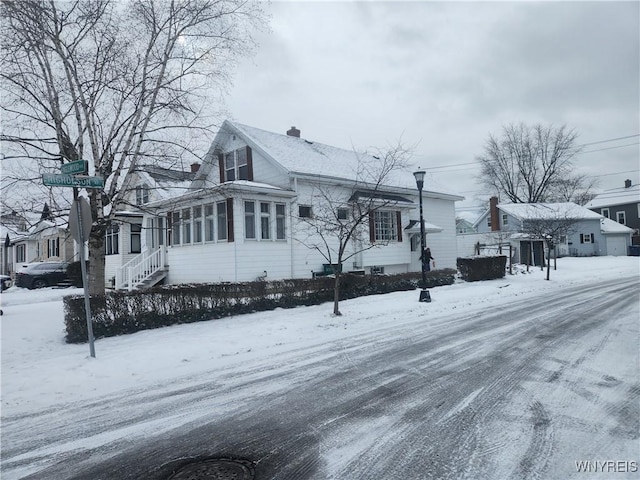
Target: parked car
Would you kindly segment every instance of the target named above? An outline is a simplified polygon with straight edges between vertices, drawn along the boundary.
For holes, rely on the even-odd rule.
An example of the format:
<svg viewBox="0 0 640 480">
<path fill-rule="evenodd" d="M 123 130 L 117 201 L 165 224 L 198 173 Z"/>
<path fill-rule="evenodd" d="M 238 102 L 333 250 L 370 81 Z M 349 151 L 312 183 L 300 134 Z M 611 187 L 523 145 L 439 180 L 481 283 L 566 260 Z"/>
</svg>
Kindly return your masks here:
<svg viewBox="0 0 640 480">
<path fill-rule="evenodd" d="M 55 285 L 68 281 L 67 272 L 68 263 L 62 262 L 41 262 L 43 263 L 32 264 L 16 273 L 16 277 L 15 286 L 24 287 L 31 289 Z"/>
<path fill-rule="evenodd" d="M 12 281 L 10 276 L 6 275 L 0 275 L 0 291 L 4 291 L 12 285 Z"/>
</svg>

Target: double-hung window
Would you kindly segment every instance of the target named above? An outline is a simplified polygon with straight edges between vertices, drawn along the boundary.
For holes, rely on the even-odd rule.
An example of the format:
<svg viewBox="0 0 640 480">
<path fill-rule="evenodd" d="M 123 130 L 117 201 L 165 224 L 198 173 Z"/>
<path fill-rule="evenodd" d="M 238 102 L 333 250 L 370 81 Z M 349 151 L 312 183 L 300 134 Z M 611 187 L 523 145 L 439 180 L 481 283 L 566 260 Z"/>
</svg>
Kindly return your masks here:
<svg viewBox="0 0 640 480">
<path fill-rule="evenodd" d="M 286 212 L 285 204 L 275 204 L 276 214 L 276 240 L 286 240 L 286 216 L 285 212 Z"/>
<path fill-rule="evenodd" d="M 145 204 L 149 202 L 149 189 L 148 185 L 144 184 L 136 187 L 136 205 L 141 205 Z"/>
<path fill-rule="evenodd" d="M 182 210 L 182 227 L 183 232 L 182 243 L 187 244 L 191 243 L 191 212 L 190 208 Z"/>
<path fill-rule="evenodd" d="M 22 244 L 18 244 L 20 245 L 16 245 L 16 262 L 21 263 L 26 261 L 26 245 Z"/>
<path fill-rule="evenodd" d="M 172 245 L 181 245 L 181 224 L 180 213 L 181 212 L 177 211 L 172 213 Z"/>
<path fill-rule="evenodd" d="M 621 224 L 624 225 L 626 225 L 626 212 L 624 211 L 617 211 L 616 214 L 616 221 Z"/>
<path fill-rule="evenodd" d="M 260 202 L 260 212 L 261 234 L 261 239 L 266 240 L 271 239 L 270 227 L 271 223 L 270 212 L 270 204 L 266 202 Z"/>
<path fill-rule="evenodd" d="M 105 254 L 108 255 L 119 254 L 119 224 L 113 223 L 106 229 L 105 248 Z"/>
<path fill-rule="evenodd" d="M 227 240 L 227 214 L 226 201 L 216 203 L 217 215 L 217 229 L 218 233 L 217 238 L 219 240 Z"/>
<path fill-rule="evenodd" d="M 215 215 L 214 204 L 205 205 L 205 241 L 210 242 L 215 241 L 215 228 L 216 220 Z"/>
<path fill-rule="evenodd" d="M 142 224 L 130 224 L 130 253 L 141 253 L 141 244 Z"/>
<path fill-rule="evenodd" d="M 218 156 L 221 163 L 221 181 L 247 180 L 252 180 L 251 164 L 250 160 L 251 154 L 251 150 L 248 146 Z"/>
<path fill-rule="evenodd" d="M 255 201 L 244 201 L 245 213 L 245 239 L 256 239 L 255 216 Z"/>
<path fill-rule="evenodd" d="M 193 208 L 193 239 L 194 243 L 202 243 L 202 206 L 197 206 Z"/>
<path fill-rule="evenodd" d="M 49 258 L 54 257 L 59 257 L 59 244 L 60 240 L 59 237 L 55 237 L 57 238 L 48 239 L 47 242 L 47 255 Z"/>
</svg>

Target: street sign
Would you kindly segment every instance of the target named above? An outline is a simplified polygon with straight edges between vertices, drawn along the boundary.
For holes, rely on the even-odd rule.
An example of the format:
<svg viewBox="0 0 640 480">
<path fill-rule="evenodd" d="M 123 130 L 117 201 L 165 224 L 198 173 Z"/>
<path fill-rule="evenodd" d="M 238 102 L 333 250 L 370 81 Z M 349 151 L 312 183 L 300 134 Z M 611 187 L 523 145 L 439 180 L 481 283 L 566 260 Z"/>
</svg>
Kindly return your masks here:
<svg viewBox="0 0 640 480">
<path fill-rule="evenodd" d="M 68 174 L 44 174 L 42 175 L 44 185 L 49 186 L 74 187 L 95 188 L 104 188 L 104 181 L 102 177 L 86 176 L 76 176 Z"/>
<path fill-rule="evenodd" d="M 86 174 L 88 170 L 88 162 L 85 160 L 79 160 L 77 161 L 69 162 L 61 165 L 60 169 L 62 174 Z"/>
<path fill-rule="evenodd" d="M 69 221 L 69 228 L 74 239 L 78 244 L 82 245 L 89 237 L 91 231 L 92 223 L 91 209 L 89 204 L 85 198 L 81 197 L 75 199 L 70 210 Z M 81 204 L 79 209 L 76 203 Z M 82 232 L 80 229 L 82 226 Z"/>
</svg>

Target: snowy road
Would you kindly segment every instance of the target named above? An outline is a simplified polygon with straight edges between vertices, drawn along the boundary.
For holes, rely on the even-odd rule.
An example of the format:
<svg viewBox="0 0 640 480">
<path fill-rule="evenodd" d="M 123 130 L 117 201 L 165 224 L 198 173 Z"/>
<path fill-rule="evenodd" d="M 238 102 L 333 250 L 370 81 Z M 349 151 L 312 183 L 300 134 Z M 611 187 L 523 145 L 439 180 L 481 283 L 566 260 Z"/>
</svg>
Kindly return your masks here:
<svg viewBox="0 0 640 480">
<path fill-rule="evenodd" d="M 493 308 L 485 303 L 432 318 L 424 308 L 412 308 L 408 316 L 324 341 L 274 353 L 257 354 L 243 362 L 233 362 L 207 374 L 181 378 L 173 383 L 125 391 L 111 396 L 3 418 L 3 478 L 64 479 L 164 479 L 187 459 L 200 456 L 234 457 L 253 461 L 258 479 L 505 479 L 638 478 L 640 399 L 637 352 L 639 321 L 640 287 L 636 276 L 530 293 Z M 595 462 L 616 462 L 600 469 Z M 579 462 L 592 473 L 579 473 Z"/>
</svg>

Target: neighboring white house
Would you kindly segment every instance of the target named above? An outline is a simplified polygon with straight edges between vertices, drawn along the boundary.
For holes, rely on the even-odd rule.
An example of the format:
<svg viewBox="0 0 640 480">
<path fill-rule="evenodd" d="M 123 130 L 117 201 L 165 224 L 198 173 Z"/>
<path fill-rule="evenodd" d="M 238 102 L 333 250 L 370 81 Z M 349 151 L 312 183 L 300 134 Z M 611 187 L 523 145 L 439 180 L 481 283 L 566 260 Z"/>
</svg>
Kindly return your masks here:
<svg viewBox="0 0 640 480">
<path fill-rule="evenodd" d="M 632 229 L 616 223 L 586 208 L 570 202 L 547 204 L 543 203 L 529 204 L 501 204 L 496 197 L 491 197 L 489 207 L 474 224 L 479 234 L 471 235 L 462 235 L 458 237 L 458 246 L 461 255 L 474 255 L 479 247 L 497 248 L 500 243 L 505 247 L 511 244 L 512 260 L 523 263 L 541 264 L 544 257 L 543 239 L 526 233 L 524 226 L 527 221 L 554 220 L 570 220 L 572 224 L 569 232 L 556 240 L 556 251 L 559 256 L 627 255 L 627 246 L 631 244 Z"/>
<path fill-rule="evenodd" d="M 418 193 L 412 172 L 397 172 L 388 183 L 377 188 L 361 182 L 360 168 L 375 166 L 381 160 L 376 157 L 317 143 L 300 137 L 300 131 L 293 126 L 286 134 L 277 134 L 225 120 L 200 167 L 192 167 L 193 182 L 187 178 L 177 179 L 162 188 L 157 187 L 158 180 L 141 172 L 128 188 L 132 192 L 138 192 L 139 200 L 118 215 L 121 230 L 135 224 L 139 230 L 140 254 L 136 254 L 138 237 L 123 245 L 123 237 L 131 237 L 131 230 L 125 235 L 118 231 L 118 252 L 107 257 L 107 280 L 114 277 L 116 288 L 130 288 L 159 281 L 163 276 L 168 284 L 249 281 L 257 279 L 308 278 L 321 271 L 327 262 L 318 251 L 308 247 L 309 228 L 305 221 L 327 206 L 327 191 L 336 201 L 337 215 L 349 215 L 349 204 L 363 197 L 379 199 L 381 207 L 372 212 L 368 227 L 367 245 L 351 245 L 358 250 L 371 243 L 380 245 L 355 255 L 343 267 L 345 271 L 397 273 L 420 271 L 420 253 Z M 438 268 L 456 268 L 456 250 L 455 201 L 463 200 L 462 196 L 425 190 L 423 194 L 426 239 Z M 146 185 L 149 189 L 147 197 L 141 188 Z"/>
</svg>

